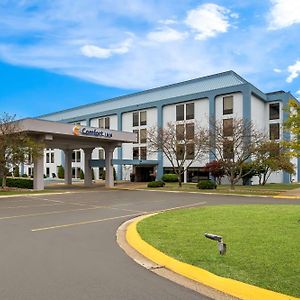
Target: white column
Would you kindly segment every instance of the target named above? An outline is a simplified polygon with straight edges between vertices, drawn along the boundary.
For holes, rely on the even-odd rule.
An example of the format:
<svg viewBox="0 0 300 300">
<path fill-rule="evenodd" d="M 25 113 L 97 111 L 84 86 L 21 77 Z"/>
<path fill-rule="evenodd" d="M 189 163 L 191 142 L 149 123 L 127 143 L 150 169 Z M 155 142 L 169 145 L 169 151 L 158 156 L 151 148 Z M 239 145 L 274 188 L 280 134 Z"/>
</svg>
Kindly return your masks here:
<svg viewBox="0 0 300 300">
<path fill-rule="evenodd" d="M 184 173 L 184 183 L 187 183 L 187 170 L 185 170 Z"/>
<path fill-rule="evenodd" d="M 84 149 L 84 185 L 87 186 L 91 186 L 92 184 L 92 170 L 90 166 L 89 167 L 89 162 L 91 159 L 93 149 L 89 149 L 91 148 L 87 149 Z"/>
<path fill-rule="evenodd" d="M 34 180 L 33 184 L 34 190 L 44 190 L 44 151 L 41 151 L 41 153 L 39 157 L 34 158 Z"/>
<path fill-rule="evenodd" d="M 64 164 L 64 170 L 65 184 L 71 185 L 72 183 L 72 156 L 73 150 L 71 149 L 65 149 L 63 150 L 65 155 Z"/>
<path fill-rule="evenodd" d="M 112 164 L 113 154 L 115 147 L 114 145 L 108 145 L 104 147 L 105 151 L 105 163 L 106 171 L 105 176 L 106 174 L 105 181 L 105 186 L 109 188 L 114 186 L 113 166 Z"/>
</svg>

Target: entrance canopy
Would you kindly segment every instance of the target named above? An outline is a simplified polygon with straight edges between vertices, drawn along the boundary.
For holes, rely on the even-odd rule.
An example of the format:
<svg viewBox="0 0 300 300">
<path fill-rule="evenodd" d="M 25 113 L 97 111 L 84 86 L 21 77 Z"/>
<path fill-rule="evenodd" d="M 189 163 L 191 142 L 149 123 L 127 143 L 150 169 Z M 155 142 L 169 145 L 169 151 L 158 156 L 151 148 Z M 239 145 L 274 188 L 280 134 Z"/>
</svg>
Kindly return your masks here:
<svg viewBox="0 0 300 300">
<path fill-rule="evenodd" d="M 112 164 L 113 152 L 115 148 L 121 146 L 123 142 L 128 143 L 136 142 L 137 138 L 135 133 L 111 130 L 79 125 L 70 124 L 29 118 L 18 121 L 18 126 L 20 131 L 25 133 L 43 143 L 46 148 L 52 148 L 64 150 L 65 155 L 65 183 L 70 184 L 72 183 L 72 151 L 75 149 L 83 149 L 85 156 L 84 166 L 85 180 L 85 185 L 92 185 L 92 174 L 90 165 L 91 155 L 94 148 L 99 147 L 104 148 L 105 152 L 106 182 L 106 186 L 111 187 L 113 186 L 113 166 Z M 44 189 L 44 183 L 43 179 L 44 169 L 44 158 L 42 153 L 40 157 L 34 159 L 34 189 Z"/>
</svg>

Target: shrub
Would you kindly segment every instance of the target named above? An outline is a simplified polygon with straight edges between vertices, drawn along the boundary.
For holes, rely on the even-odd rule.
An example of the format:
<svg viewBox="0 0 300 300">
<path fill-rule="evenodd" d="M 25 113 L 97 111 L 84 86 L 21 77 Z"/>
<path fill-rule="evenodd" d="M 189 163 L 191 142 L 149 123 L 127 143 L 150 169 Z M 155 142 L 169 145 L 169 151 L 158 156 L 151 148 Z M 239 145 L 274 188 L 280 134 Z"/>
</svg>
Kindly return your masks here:
<svg viewBox="0 0 300 300">
<path fill-rule="evenodd" d="M 80 169 L 80 179 L 83 180 L 84 178 L 84 173 L 82 169 Z"/>
<path fill-rule="evenodd" d="M 164 174 L 162 177 L 162 181 L 167 182 L 178 182 L 178 178 L 176 174 L 169 173 L 171 174 Z"/>
<path fill-rule="evenodd" d="M 64 169 L 62 165 L 61 165 L 59 166 L 58 167 L 58 171 L 57 172 L 58 178 L 63 179 L 64 177 Z"/>
<path fill-rule="evenodd" d="M 33 180 L 29 179 L 19 178 L 7 178 L 6 181 L 6 186 L 9 187 L 13 187 L 25 189 L 33 189 Z M 2 183 L 2 178 L 0 178 L 0 186 Z"/>
<path fill-rule="evenodd" d="M 27 178 L 29 176 L 25 173 L 20 177 Z"/>
<path fill-rule="evenodd" d="M 211 180 L 201 180 L 203 181 L 199 181 L 197 185 L 198 188 L 201 189 L 216 189 L 217 187 L 217 186 L 215 182 Z"/>
<path fill-rule="evenodd" d="M 151 181 L 153 182 L 149 182 L 147 186 L 153 188 L 159 187 L 163 187 L 165 184 L 164 182 L 160 181 Z"/>
</svg>

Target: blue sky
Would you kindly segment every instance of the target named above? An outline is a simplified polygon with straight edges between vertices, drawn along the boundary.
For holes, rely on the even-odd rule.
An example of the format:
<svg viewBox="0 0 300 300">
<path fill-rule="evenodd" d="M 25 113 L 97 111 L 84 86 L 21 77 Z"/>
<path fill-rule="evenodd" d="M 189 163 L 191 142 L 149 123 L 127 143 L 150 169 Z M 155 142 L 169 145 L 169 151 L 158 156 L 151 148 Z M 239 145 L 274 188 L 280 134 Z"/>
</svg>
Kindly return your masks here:
<svg viewBox="0 0 300 300">
<path fill-rule="evenodd" d="M 137 91 L 232 69 L 265 92 L 280 90 L 291 91 L 296 97 L 300 97 L 300 0 L 219 0 L 215 1 L 173 0 L 113 0 L 0 0 L 0 97 L 1 111 L 16 113 L 18 117 L 34 116 Z"/>
</svg>

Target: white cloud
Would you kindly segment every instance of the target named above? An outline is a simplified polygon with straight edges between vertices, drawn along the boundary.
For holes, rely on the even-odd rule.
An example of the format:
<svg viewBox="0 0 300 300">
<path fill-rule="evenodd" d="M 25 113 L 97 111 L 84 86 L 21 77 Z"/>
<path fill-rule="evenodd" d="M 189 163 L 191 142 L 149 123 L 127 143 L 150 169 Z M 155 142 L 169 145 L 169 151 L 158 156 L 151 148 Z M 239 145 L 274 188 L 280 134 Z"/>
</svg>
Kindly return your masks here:
<svg viewBox="0 0 300 300">
<path fill-rule="evenodd" d="M 300 95 L 300 88 L 297 92 L 296 90 L 296 94 L 299 95 Z"/>
<path fill-rule="evenodd" d="M 278 68 L 274 68 L 273 71 L 276 73 L 281 73 L 282 71 L 282 70 Z"/>
<path fill-rule="evenodd" d="M 298 77 L 300 73 L 300 60 L 298 60 L 294 63 L 296 64 L 291 65 L 288 67 L 288 71 L 290 74 L 286 80 L 289 83 L 291 83 L 294 79 Z"/>
<path fill-rule="evenodd" d="M 161 20 L 158 22 L 164 25 L 172 25 L 177 23 L 177 21 L 173 19 L 168 19 L 164 20 Z"/>
<path fill-rule="evenodd" d="M 268 29 L 271 30 L 276 30 L 291 26 L 291 25 L 295 24 L 300 23 L 300 1 L 298 0 L 271 0 L 273 6 L 268 16 L 269 24 Z"/>
<path fill-rule="evenodd" d="M 104 48 L 89 44 L 85 45 L 80 48 L 82 54 L 85 56 L 92 58 L 99 58 L 103 59 L 111 57 L 114 54 L 124 54 L 128 52 L 132 42 L 132 39 L 127 39 L 120 46 L 113 48 L 115 47 L 109 48 Z"/>
<path fill-rule="evenodd" d="M 219 33 L 223 33 L 227 32 L 227 31 L 230 26 L 229 20 L 230 14 L 230 10 L 224 7 L 212 3 L 208 3 L 199 6 L 198 8 L 189 11 L 186 18 L 185 23 L 195 31 L 196 33 L 195 39 L 200 40 L 204 40 L 210 37 L 214 37 Z M 238 15 L 234 15 L 235 19 Z"/>
<path fill-rule="evenodd" d="M 155 31 L 148 33 L 147 37 L 150 41 L 159 42 L 169 42 L 182 40 L 186 38 L 188 34 L 184 32 L 180 32 L 171 28 L 167 27 L 165 28 L 159 29 L 156 31 Z"/>
</svg>

